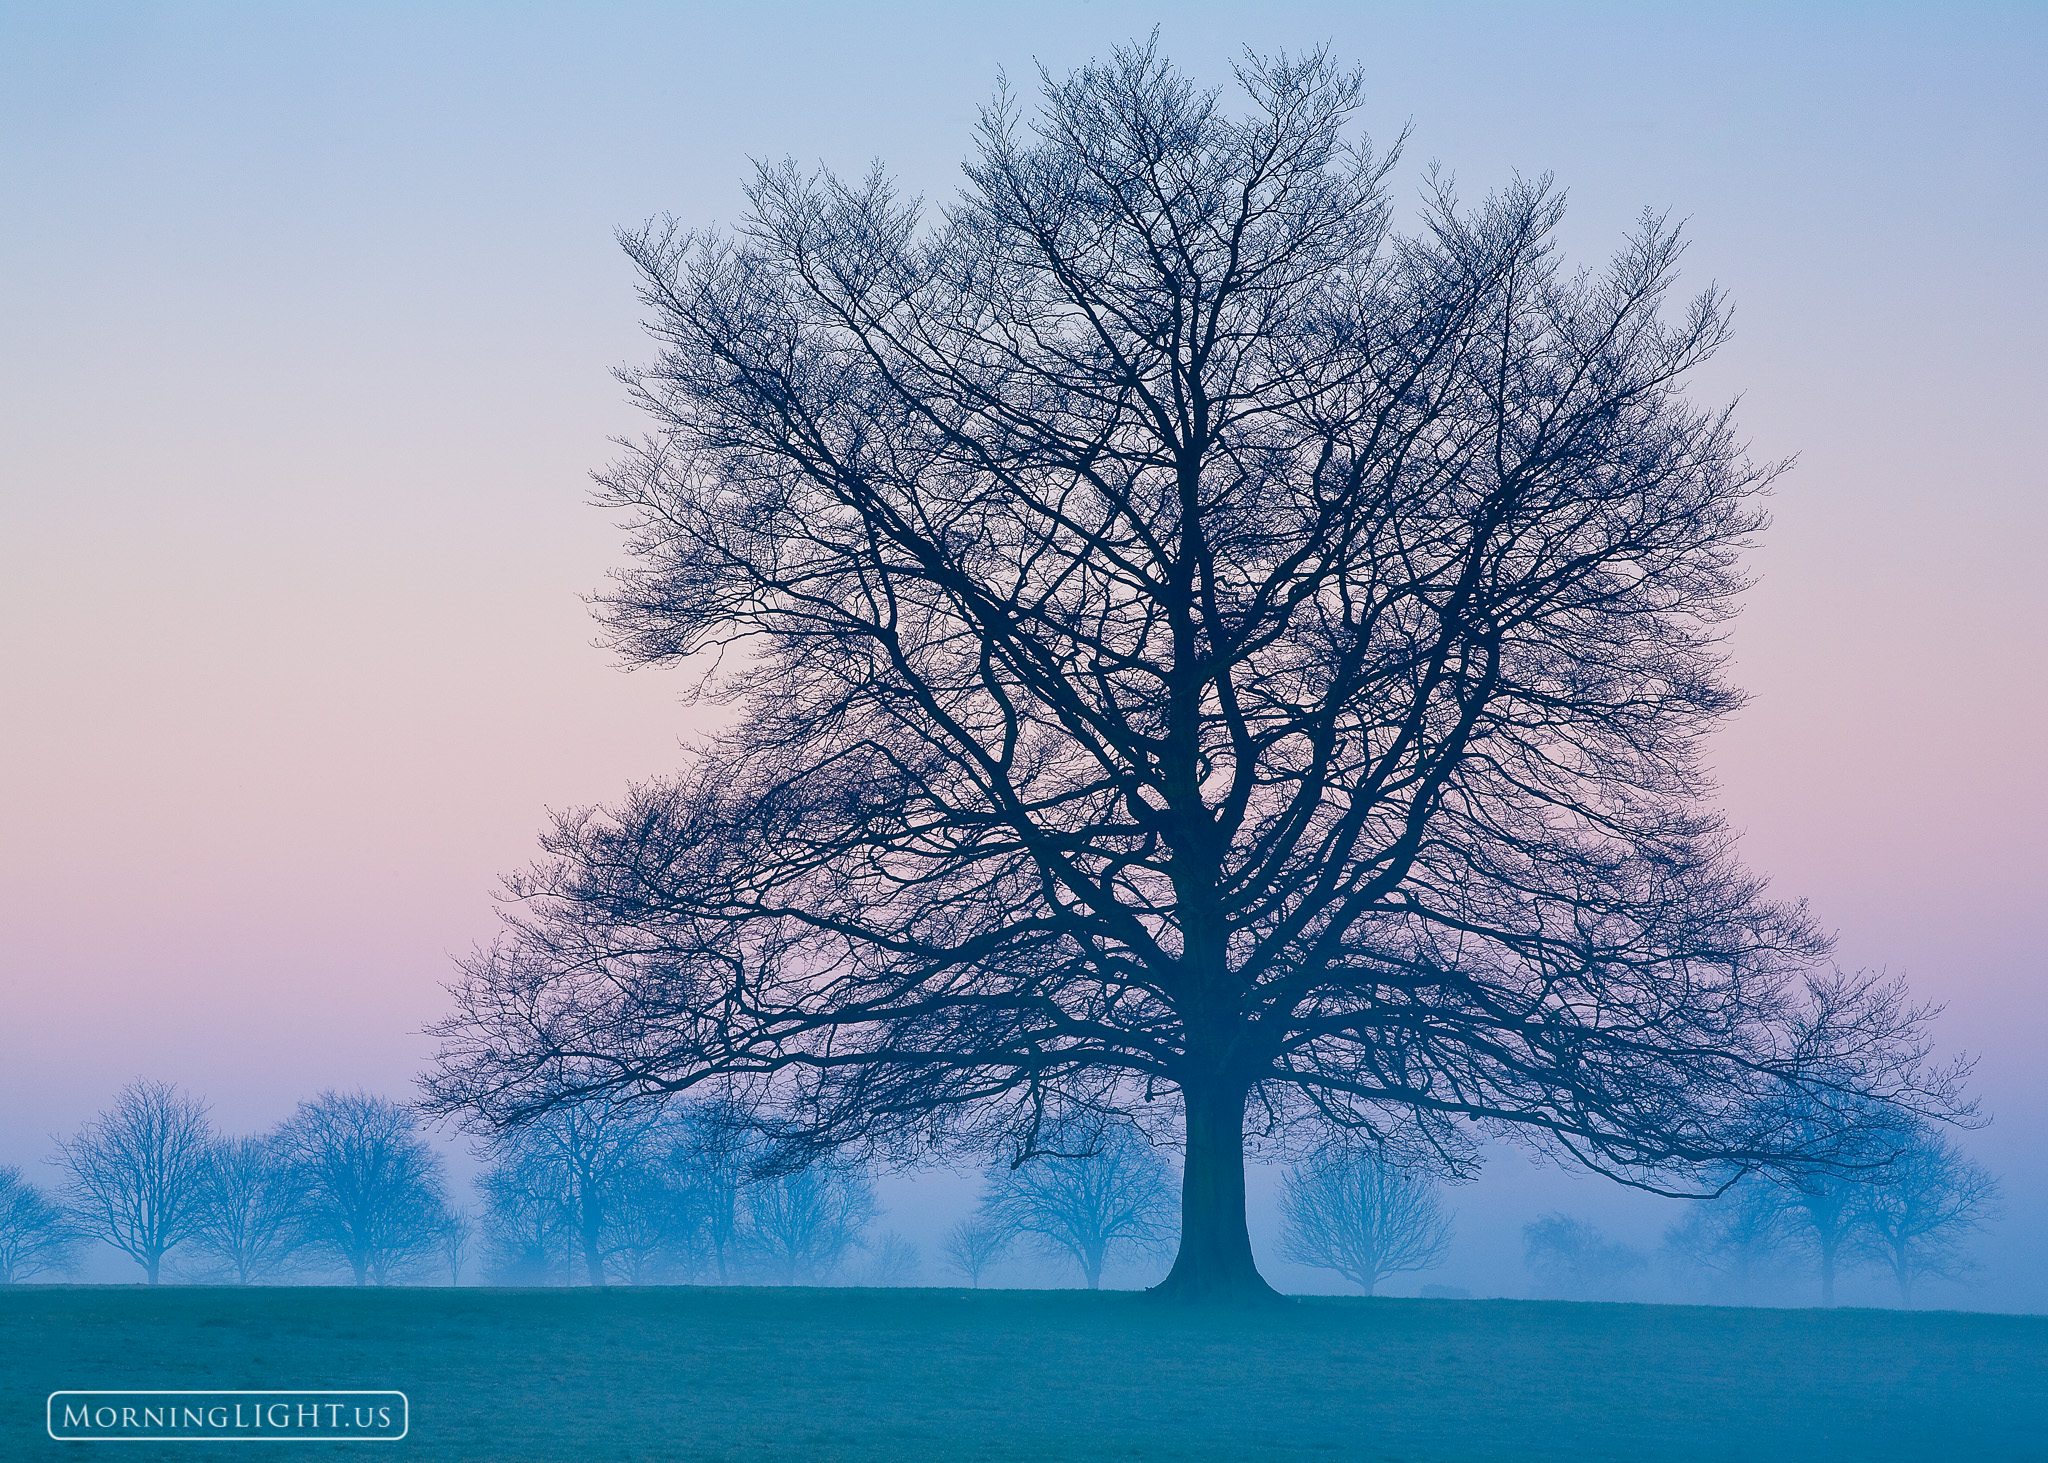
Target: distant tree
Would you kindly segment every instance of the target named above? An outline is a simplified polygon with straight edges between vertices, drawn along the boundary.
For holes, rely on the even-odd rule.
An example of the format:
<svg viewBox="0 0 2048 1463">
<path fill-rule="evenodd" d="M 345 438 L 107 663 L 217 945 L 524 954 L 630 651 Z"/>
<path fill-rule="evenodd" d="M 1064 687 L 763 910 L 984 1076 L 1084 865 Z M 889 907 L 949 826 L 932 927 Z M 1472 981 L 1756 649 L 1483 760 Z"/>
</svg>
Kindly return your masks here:
<svg viewBox="0 0 2048 1463">
<path fill-rule="evenodd" d="M 466 1209 L 451 1208 L 441 1234 L 442 1258 L 448 1268 L 450 1286 L 459 1286 L 465 1261 L 476 1232 L 475 1221 Z"/>
<path fill-rule="evenodd" d="M 898 1232 L 892 1230 L 885 1233 L 875 1245 L 871 1262 L 867 1268 L 865 1279 L 867 1284 L 878 1287 L 900 1287 L 914 1285 L 922 1273 L 922 1257 L 919 1247 Z"/>
<path fill-rule="evenodd" d="M 644 1209 L 635 1216 L 640 1239 L 646 1239 L 647 1201 L 664 1197 L 666 1190 L 648 1187 L 643 1176 L 659 1165 L 666 1143 L 664 1110 L 657 1104 L 606 1094 L 583 1101 L 563 1104 L 497 1136 L 493 1145 L 500 1150 L 515 1149 L 536 1159 L 550 1159 L 563 1184 L 560 1200 L 569 1231 L 579 1250 L 585 1282 L 596 1287 L 607 1284 L 609 1259 L 627 1240 L 621 1224 L 629 1190 Z"/>
<path fill-rule="evenodd" d="M 1834 1306 L 1838 1274 L 1864 1257 L 1857 1237 L 1862 1214 L 1859 1201 L 1866 1180 L 1850 1174 L 1819 1170 L 1784 1177 L 1779 1183 L 1789 1228 L 1797 1247 L 1812 1260 L 1818 1275 L 1822 1307 Z"/>
<path fill-rule="evenodd" d="M 1355 131 L 1365 79 L 1323 54 L 1244 58 L 1239 111 L 1142 46 L 1048 82 L 1035 119 L 1004 93 L 983 115 L 965 189 L 934 216 L 889 183 L 763 165 L 736 233 L 691 232 L 664 220 L 626 238 L 661 355 L 630 382 L 652 428 L 602 480 L 636 559 L 604 601 L 613 647 L 633 664 L 694 663 L 735 712 L 683 775 L 559 819 L 501 940 L 467 960 L 429 1093 L 435 1106 L 503 1126 L 561 1101 L 564 1055 L 599 1054 L 578 1080 L 621 1091 L 749 1086 L 816 1144 L 1038 1148 L 1038 1119 L 1065 1106 L 1134 1112 L 1165 1096 L 1185 1155 L 1180 1242 L 1165 1294 L 1264 1296 L 1245 1221 L 1246 1146 L 1280 1125 L 1380 1139 L 1410 1134 L 1470 1165 L 1473 1120 L 1639 1184 L 1692 1194 L 1706 1169 L 1832 1165 L 1849 1131 L 1798 1141 L 1758 1113 L 1844 1071 L 1858 1091 L 1917 1110 L 1949 1110 L 1956 1073 L 1922 1068 L 1926 1019 L 1895 981 L 1830 974 L 1825 936 L 1739 865 L 1700 759 L 1706 736 L 1740 702 L 1722 648 L 1775 467 L 1747 460 L 1729 414 L 1684 394 L 1730 329 L 1716 291 L 1668 310 L 1683 240 L 1652 216 L 1595 272 L 1563 267 L 1560 192 L 1528 180 L 1470 207 L 1438 176 L 1414 231 L 1397 232 L 1389 169 Z"/>
<path fill-rule="evenodd" d="M 850 1250 L 863 1247 L 865 1230 L 879 1212 L 871 1184 L 860 1172 L 824 1161 L 793 1172 L 768 1175 L 751 1182 L 744 1191 L 742 1245 L 771 1284 L 822 1283 L 838 1270 Z"/>
<path fill-rule="evenodd" d="M 1105 1263 L 1119 1253 L 1156 1253 L 1171 1243 L 1175 1235 L 1176 1202 L 1169 1169 L 1161 1155 L 1130 1125 L 1118 1122 L 1102 1127 L 1070 1156 L 1044 1155 L 993 1173 L 981 1206 L 981 1217 L 1013 1234 L 1027 1236 L 1051 1253 L 1067 1255 L 1080 1267 L 1089 1289 L 1099 1289 Z"/>
<path fill-rule="evenodd" d="M 1283 1221 L 1280 1254 L 1294 1263 L 1335 1271 L 1370 1295 L 1391 1275 L 1433 1269 L 1441 1263 L 1453 1231 L 1432 1183 L 1421 1175 L 1403 1172 L 1372 1154 L 1340 1151 L 1294 1167 L 1283 1177 L 1280 1202 Z"/>
<path fill-rule="evenodd" d="M 705 1195 L 688 1182 L 688 1176 L 670 1163 L 656 1162 L 648 1167 L 628 1170 L 616 1177 L 610 1189 L 606 1235 L 607 1264 L 627 1284 L 648 1284 L 666 1278 L 694 1280 L 702 1269 L 707 1221 Z"/>
<path fill-rule="evenodd" d="M 556 1158 L 513 1149 L 499 1152 L 491 1165 L 477 1179 L 483 1206 L 481 1228 L 486 1276 L 494 1283 L 523 1286 L 562 1284 L 567 1278 L 573 1243 L 570 1220 L 564 1200 L 568 1182 Z"/>
<path fill-rule="evenodd" d="M 1556 1298 L 1603 1299 L 1618 1297 L 1631 1277 L 1647 1268 L 1647 1258 L 1633 1247 L 1609 1240 L 1597 1227 L 1586 1221 L 1559 1213 L 1550 1213 L 1524 1226 L 1525 1262 L 1538 1281 L 1540 1293 Z"/>
<path fill-rule="evenodd" d="M 75 1266 L 84 1235 L 64 1210 L 37 1186 L 27 1181 L 18 1167 L 0 1166 L 0 1284 L 20 1283 L 42 1274 L 68 1274 Z"/>
<path fill-rule="evenodd" d="M 197 1234 L 203 1216 L 207 1166 L 212 1140 L 205 1104 L 167 1083 L 139 1080 L 122 1089 L 113 1107 L 90 1120 L 71 1141 L 57 1143 L 60 1164 L 69 1172 L 65 1193 L 81 1229 L 125 1252 L 144 1268 L 149 1285 L 159 1283 L 164 1255 Z"/>
<path fill-rule="evenodd" d="M 754 1114 L 741 1104 L 726 1097 L 697 1102 L 683 1112 L 669 1151 L 669 1165 L 701 1205 L 705 1236 L 720 1284 L 730 1284 L 742 1256 L 742 1223 L 741 1196 L 766 1160 L 768 1146 Z"/>
<path fill-rule="evenodd" d="M 942 1248 L 948 1266 L 969 1281 L 971 1287 L 978 1288 L 981 1277 L 1007 1250 L 1013 1238 L 1013 1232 L 1007 1225 L 986 1215 L 977 1215 L 956 1222 L 947 1232 Z"/>
<path fill-rule="evenodd" d="M 277 1273 L 306 1242 L 304 1204 L 307 1192 L 307 1176 L 279 1135 L 222 1138 L 212 1143 L 207 1154 L 202 1204 L 193 1237 L 197 1246 L 218 1260 L 237 1282 L 245 1285 Z"/>
<path fill-rule="evenodd" d="M 1942 1134 L 1923 1128 L 1881 1177 L 1860 1187 L 1853 1201 L 1854 1223 L 1861 1251 L 1888 1270 L 1898 1288 L 1902 1306 L 1911 1307 L 1916 1285 L 1925 1278 L 1959 1279 L 1974 1266 L 1962 1248 L 1965 1241 L 1998 1212 L 1998 1183 Z"/>
<path fill-rule="evenodd" d="M 303 1175 L 305 1227 L 309 1245 L 346 1265 L 356 1285 L 394 1283 L 430 1265 L 441 1247 L 449 1213 L 440 1158 L 420 1136 L 414 1115 L 400 1104 L 366 1094 L 329 1091 L 302 1105 L 281 1131 L 283 1139 Z"/>
<path fill-rule="evenodd" d="M 1691 1202 L 1682 1217 L 1665 1231 L 1662 1249 L 1667 1264 L 1682 1276 L 1706 1274 L 1739 1299 L 1752 1298 L 1759 1287 L 1783 1271 L 1793 1236 L 1784 1194 L 1777 1186 L 1754 1177 L 1743 1178 L 1717 1198 Z"/>
</svg>

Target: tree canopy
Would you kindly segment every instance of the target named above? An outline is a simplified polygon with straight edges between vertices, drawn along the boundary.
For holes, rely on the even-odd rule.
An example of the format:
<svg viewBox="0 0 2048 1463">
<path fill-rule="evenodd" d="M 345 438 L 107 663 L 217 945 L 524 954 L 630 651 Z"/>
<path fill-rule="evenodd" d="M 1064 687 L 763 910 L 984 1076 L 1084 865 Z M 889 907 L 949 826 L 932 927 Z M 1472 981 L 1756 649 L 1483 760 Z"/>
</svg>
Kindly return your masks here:
<svg viewBox="0 0 2048 1463">
<path fill-rule="evenodd" d="M 1600 271 L 1568 272 L 1553 241 L 1564 200 L 1547 180 L 1520 180 L 1473 206 L 1432 172 L 1413 229 L 1397 229 L 1388 183 L 1399 156 L 1356 135 L 1361 80 L 1322 53 L 1241 63 L 1242 116 L 1145 46 L 1052 79 L 1033 117 L 1006 90 L 984 111 L 960 196 L 931 210 L 876 171 L 856 182 L 786 164 L 761 168 L 736 232 L 694 232 L 668 220 L 624 236 L 660 353 L 626 380 L 653 427 L 600 480 L 634 557 L 602 601 L 611 642 L 630 665 L 691 664 L 730 720 L 677 775 L 560 819 L 513 893 L 505 937 L 466 962 L 429 1090 L 436 1107 L 499 1126 L 599 1089 L 736 1093 L 800 1146 L 1051 1148 L 1119 1113 L 1185 1148 L 1181 1252 L 1167 1289 L 1191 1296 L 1261 1289 L 1244 1227 L 1244 1146 L 1306 1128 L 1459 1172 L 1488 1132 L 1520 1135 L 1631 1183 L 1682 1191 L 1704 1172 L 1864 1161 L 1867 1102 L 1945 1111 L 1956 1074 L 1925 1068 L 1924 1019 L 1896 982 L 1831 972 L 1824 937 L 1738 863 L 1701 762 L 1701 738 L 1738 703 L 1719 651 L 1775 467 L 1749 461 L 1726 410 L 1689 403 L 1682 383 L 1728 336 L 1727 306 L 1713 289 L 1668 309 L 1682 238 L 1650 215 Z"/>
</svg>

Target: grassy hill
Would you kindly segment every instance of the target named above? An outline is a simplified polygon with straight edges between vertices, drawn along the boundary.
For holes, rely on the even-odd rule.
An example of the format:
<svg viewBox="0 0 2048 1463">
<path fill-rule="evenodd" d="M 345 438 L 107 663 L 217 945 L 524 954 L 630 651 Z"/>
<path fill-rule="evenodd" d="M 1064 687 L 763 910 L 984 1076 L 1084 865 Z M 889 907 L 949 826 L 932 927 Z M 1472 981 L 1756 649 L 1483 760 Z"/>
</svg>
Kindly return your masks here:
<svg viewBox="0 0 2048 1463">
<path fill-rule="evenodd" d="M 412 1437 L 400 1443 L 327 1445 L 347 1455 L 466 1460 L 901 1459 L 1117 1459 L 1572 1460 L 2048 1459 L 2048 1318 L 1946 1313 L 1780 1311 L 1546 1303 L 1312 1299 L 1266 1314 L 1190 1314 L 1117 1293 L 698 1289 L 536 1291 L 24 1287 L 0 1291 L 0 1458 L 78 1453 L 43 1436 L 44 1395 L 57 1388 L 402 1388 L 412 1397 Z M 119 1458 L 243 1456 L 235 1445 L 125 1443 Z"/>
</svg>

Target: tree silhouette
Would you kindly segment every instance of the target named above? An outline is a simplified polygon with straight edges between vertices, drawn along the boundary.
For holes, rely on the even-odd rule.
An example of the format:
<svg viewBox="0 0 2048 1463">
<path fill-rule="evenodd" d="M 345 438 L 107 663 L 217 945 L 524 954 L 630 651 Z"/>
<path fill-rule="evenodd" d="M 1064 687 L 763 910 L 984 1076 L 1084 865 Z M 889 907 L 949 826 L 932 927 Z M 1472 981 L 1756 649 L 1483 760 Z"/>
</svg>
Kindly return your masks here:
<svg viewBox="0 0 2048 1463">
<path fill-rule="evenodd" d="M 1998 1212 L 1998 1184 L 1942 1134 L 1923 1128 L 1881 1176 L 1861 1186 L 1852 1204 L 1860 1250 L 1885 1267 L 1898 1287 L 1902 1306 L 1912 1306 L 1915 1286 L 1925 1278 L 1958 1279 L 1973 1267 L 1961 1244 Z"/>
<path fill-rule="evenodd" d="M 85 1236 L 63 1209 L 38 1187 L 26 1181 L 18 1167 L 0 1165 L 0 1284 L 20 1283 L 41 1274 L 70 1272 L 76 1264 L 77 1254 Z"/>
<path fill-rule="evenodd" d="M 67 1198 L 83 1230 L 125 1252 L 144 1268 L 148 1284 L 159 1284 L 164 1255 L 196 1235 L 202 1219 L 212 1135 L 204 1104 L 167 1083 L 139 1080 L 122 1089 L 112 1108 L 93 1117 L 71 1141 L 58 1143 L 59 1162 L 68 1170 Z"/>
<path fill-rule="evenodd" d="M 932 217 L 876 172 L 860 182 L 764 166 L 734 236 L 657 224 L 626 238 L 661 355 L 627 379 L 654 429 L 602 479 L 637 559 L 604 600 L 613 645 L 630 664 L 692 663 L 734 719 L 681 776 L 558 821 L 501 941 L 466 962 L 429 1099 L 497 1126 L 564 1100 L 563 1060 L 618 1091 L 711 1088 L 776 1116 L 784 1142 L 1036 1152 L 1075 1114 L 1127 1113 L 1184 1145 L 1181 1239 L 1167 1294 L 1263 1295 L 1245 1224 L 1245 1146 L 1296 1124 L 1469 1169 L 1479 1130 L 1517 1135 L 1657 1192 L 1690 1192 L 1702 1168 L 1829 1165 L 1866 1110 L 1834 1103 L 1835 1126 L 1796 1134 L 1778 1117 L 1789 1094 L 1841 1087 L 1915 1109 L 1945 1110 L 1956 1073 L 1921 1070 L 1923 1020 L 1894 981 L 1826 974 L 1824 938 L 1737 864 L 1697 755 L 1701 737 L 1739 702 L 1718 657 L 1773 469 L 1748 462 L 1726 412 L 1688 405 L 1681 383 L 1727 336 L 1726 307 L 1711 289 L 1665 318 L 1681 239 L 1649 217 L 1601 273 L 1566 273 L 1552 240 L 1563 202 L 1546 181 L 1520 181 L 1472 208 L 1432 174 L 1419 231 L 1395 232 L 1385 183 L 1396 158 L 1352 136 L 1362 82 L 1323 55 L 1243 62 L 1241 118 L 1146 46 L 1053 80 L 1033 122 L 1005 92 L 984 112 L 962 195 Z"/>
<path fill-rule="evenodd" d="M 1280 1204 L 1283 1220 L 1281 1255 L 1294 1263 L 1335 1271 L 1370 1295 L 1390 1276 L 1434 1268 L 1441 1263 L 1453 1230 L 1427 1177 L 1397 1170 L 1372 1154 L 1338 1152 L 1292 1168 L 1283 1178 Z"/>
<path fill-rule="evenodd" d="M 1169 1170 L 1156 1151 L 1130 1125 L 1117 1123 L 1103 1129 L 1074 1154 L 1049 1154 L 995 1173 L 980 1206 L 980 1219 L 1013 1235 L 1028 1236 L 1053 1253 L 1066 1255 L 1079 1266 L 1089 1289 L 1099 1289 L 1105 1263 L 1117 1252 L 1156 1250 L 1172 1240 L 1174 1212 Z"/>
<path fill-rule="evenodd" d="M 304 1205 L 307 1178 L 284 1142 L 273 1135 L 218 1139 L 209 1147 L 204 1173 L 203 1199 L 193 1239 L 244 1285 L 278 1272 L 306 1242 Z"/>
<path fill-rule="evenodd" d="M 301 1105 L 281 1134 L 304 1183 L 303 1215 L 309 1244 L 347 1266 L 356 1285 L 387 1284 L 425 1267 L 437 1256 L 449 1215 L 440 1159 L 418 1134 L 416 1120 L 404 1106 L 361 1092 L 326 1092 Z"/>
<path fill-rule="evenodd" d="M 956 1222 L 947 1232 L 942 1248 L 948 1266 L 969 1281 L 971 1287 L 978 1288 L 982 1276 L 1008 1249 L 1014 1233 L 1001 1221 L 979 1214 Z"/>
</svg>

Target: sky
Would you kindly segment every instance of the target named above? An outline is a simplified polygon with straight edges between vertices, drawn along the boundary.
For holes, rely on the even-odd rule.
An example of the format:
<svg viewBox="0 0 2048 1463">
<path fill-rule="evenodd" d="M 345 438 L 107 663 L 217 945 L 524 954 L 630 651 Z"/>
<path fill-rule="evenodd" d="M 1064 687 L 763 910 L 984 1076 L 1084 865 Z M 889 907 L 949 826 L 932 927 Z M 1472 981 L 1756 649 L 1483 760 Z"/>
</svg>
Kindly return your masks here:
<svg viewBox="0 0 2048 1463">
<path fill-rule="evenodd" d="M 455 955 L 492 931 L 494 880 L 527 860 L 547 815 L 675 767 L 693 724 L 674 675 L 623 671 L 598 647 L 585 598 L 623 561 L 616 527 L 587 502 L 590 474 L 638 425 L 611 370 L 650 355 L 615 230 L 666 212 L 694 225 L 735 221 L 752 159 L 888 166 L 909 192 L 943 200 L 999 72 L 1025 87 L 1150 32 L 1196 77 L 1225 84 L 1233 54 L 1327 44 L 1367 75 L 1364 127 L 1381 140 L 1412 128 L 1400 199 L 1440 160 L 1473 198 L 1517 174 L 1554 173 L 1573 201 L 1564 246 L 1595 265 L 1645 207 L 1687 220 L 1686 287 L 1719 283 L 1736 302 L 1736 339 L 1698 378 L 1700 400 L 1730 399 L 1759 459 L 1791 458 L 1730 655 L 1750 702 L 1715 739 L 1711 758 L 1748 861 L 1838 932 L 1841 963 L 1900 971 L 1942 1015 L 1943 1050 L 1972 1052 L 1989 1127 L 1964 1138 L 2008 1193 L 1981 1280 L 1943 1303 L 2047 1311 L 2047 914 L 2048 510 L 2048 271 L 2048 5 L 1488 5 L 1039 3 L 1012 5 L 0 5 L 0 1154 L 47 1180 L 50 1143 L 145 1073 L 203 1093 L 224 1128 L 257 1130 L 328 1086 L 408 1094 Z M 1451 1282 L 1512 1289 L 1514 1230 L 1541 1208 L 1573 1208 L 1647 1245 L 1673 1210 L 1507 1156 L 1470 1191 Z"/>
</svg>

